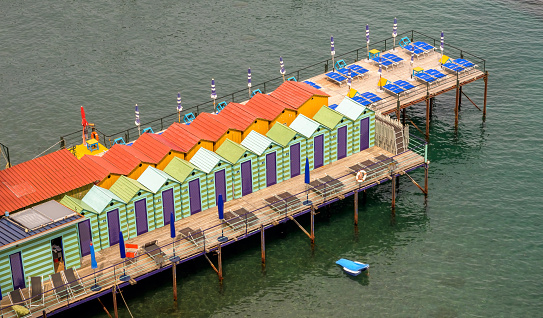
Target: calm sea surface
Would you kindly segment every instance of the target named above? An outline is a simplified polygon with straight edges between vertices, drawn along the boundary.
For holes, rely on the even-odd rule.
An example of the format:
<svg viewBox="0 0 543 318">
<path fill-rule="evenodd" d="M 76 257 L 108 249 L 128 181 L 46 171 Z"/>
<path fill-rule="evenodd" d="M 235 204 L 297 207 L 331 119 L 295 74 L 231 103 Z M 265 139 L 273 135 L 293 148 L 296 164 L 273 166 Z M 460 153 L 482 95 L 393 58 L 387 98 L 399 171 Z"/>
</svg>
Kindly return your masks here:
<svg viewBox="0 0 543 318">
<path fill-rule="evenodd" d="M 370 23 L 372 42 L 390 36 L 393 17 L 398 16 L 399 32 L 414 29 L 437 37 L 444 29 L 447 42 L 487 59 L 489 73 L 488 118 L 483 124 L 480 112 L 464 98 L 458 133 L 454 132 L 454 92 L 439 96 L 431 128 L 429 197 L 426 204 L 419 190 L 405 178 L 401 180 L 396 218 L 390 218 L 390 183 L 369 191 L 367 204 L 361 208 L 357 234 L 352 224 L 352 197 L 331 207 L 328 212 L 317 215 L 315 252 L 311 251 L 307 237 L 290 223 L 267 233 L 267 269 L 262 273 L 258 238 L 227 247 L 224 252 L 225 281 L 221 289 L 212 268 L 200 258 L 178 268 L 179 305 L 173 308 L 170 270 L 123 290 L 134 317 L 224 317 L 229 316 L 282 317 L 539 317 L 543 309 L 543 201 L 542 197 L 543 83 L 543 4 L 539 1 L 356 1 L 99 1 L 0 1 L 0 142 L 8 146 L 15 164 L 32 158 L 57 142 L 59 136 L 80 129 L 79 105 L 86 106 L 87 119 L 109 134 L 133 126 L 133 104 L 140 104 L 142 122 L 175 112 L 177 91 L 181 91 L 185 108 L 209 100 L 209 80 L 215 77 L 219 96 L 245 88 L 247 67 L 252 67 L 254 84 L 278 76 L 278 56 L 283 55 L 289 72 L 329 57 L 329 36 L 334 35 L 338 54 L 364 46 L 364 25 Z M 341 256 L 371 263 L 370 276 L 348 277 L 333 263 Z M 62 315 L 66 317 L 101 317 L 105 316 L 96 300 Z M 482 107 L 483 81 L 465 86 L 464 91 Z M 418 105 L 408 110 L 416 125 L 424 127 L 424 105 Z M 130 317 L 124 305 L 120 305 L 120 316 Z M 111 296 L 102 298 L 111 311 Z M 422 181 L 423 169 L 412 175 Z M 308 227 L 308 218 L 300 219 Z"/>
</svg>

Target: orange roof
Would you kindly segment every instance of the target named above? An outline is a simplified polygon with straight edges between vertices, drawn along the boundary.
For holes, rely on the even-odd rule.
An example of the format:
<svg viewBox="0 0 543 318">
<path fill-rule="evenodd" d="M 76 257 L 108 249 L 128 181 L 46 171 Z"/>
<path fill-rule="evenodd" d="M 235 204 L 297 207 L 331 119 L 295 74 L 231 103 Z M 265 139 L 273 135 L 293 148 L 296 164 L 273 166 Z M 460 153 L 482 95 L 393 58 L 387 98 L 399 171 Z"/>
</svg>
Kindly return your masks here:
<svg viewBox="0 0 543 318">
<path fill-rule="evenodd" d="M 157 163 L 161 161 L 171 150 L 182 152 L 180 148 L 165 138 L 159 135 L 148 133 L 144 133 L 133 143 L 132 147 L 136 149 L 140 152 L 147 156 L 151 159 L 153 163 Z"/>
<path fill-rule="evenodd" d="M 315 95 L 329 97 L 329 95 L 320 90 L 315 88 L 308 84 L 302 82 L 286 81 L 281 85 L 269 95 L 283 101 L 292 107 L 292 108 L 297 109 L 307 101 Z"/>
<path fill-rule="evenodd" d="M 174 144 L 179 148 L 181 152 L 186 153 L 190 151 L 201 139 L 196 136 L 189 128 L 190 126 L 184 124 L 174 123 L 167 129 L 163 132 L 161 136 L 167 140 Z"/>
<path fill-rule="evenodd" d="M 270 121 L 274 120 L 282 113 L 285 108 L 292 109 L 289 105 L 279 100 L 268 95 L 259 93 L 255 95 L 248 101 L 243 109 L 252 114 L 260 118 Z"/>
<path fill-rule="evenodd" d="M 99 156 L 89 155 L 84 155 L 79 161 L 87 168 L 100 177 L 99 179 L 102 180 L 106 178 L 110 174 L 122 174 L 122 170 L 117 167 L 109 162 L 105 159 Z"/>
<path fill-rule="evenodd" d="M 107 151 L 102 157 L 109 162 L 115 166 L 119 168 L 123 175 L 127 175 L 133 171 L 141 162 L 141 160 L 137 158 L 126 149 L 131 147 L 124 145 L 116 144 Z"/>
<path fill-rule="evenodd" d="M 209 140 L 215 142 L 219 140 L 230 128 L 235 129 L 234 127 L 230 127 L 220 122 L 216 119 L 219 115 L 208 113 L 201 113 L 190 123 L 189 127 L 196 135 L 203 139 Z"/>
<path fill-rule="evenodd" d="M 33 204 L 46 200 L 92 183 L 100 179 L 99 174 L 87 168 L 73 155 L 67 149 L 62 149 L 47 155 L 21 163 L 10 168 L 0 171 L 0 215 L 3 215 L 5 211 L 12 212 Z"/>
<path fill-rule="evenodd" d="M 254 121 L 257 117 L 249 113 L 243 109 L 244 105 L 236 103 L 231 102 L 217 115 L 215 119 L 221 123 L 227 126 L 241 131 L 245 131 Z"/>
<path fill-rule="evenodd" d="M 155 164 L 159 162 L 157 160 L 155 163 L 155 159 L 144 153 L 140 151 L 136 148 L 132 146 L 130 146 L 122 145 L 124 146 L 126 151 L 142 162 L 146 163 Z"/>
</svg>

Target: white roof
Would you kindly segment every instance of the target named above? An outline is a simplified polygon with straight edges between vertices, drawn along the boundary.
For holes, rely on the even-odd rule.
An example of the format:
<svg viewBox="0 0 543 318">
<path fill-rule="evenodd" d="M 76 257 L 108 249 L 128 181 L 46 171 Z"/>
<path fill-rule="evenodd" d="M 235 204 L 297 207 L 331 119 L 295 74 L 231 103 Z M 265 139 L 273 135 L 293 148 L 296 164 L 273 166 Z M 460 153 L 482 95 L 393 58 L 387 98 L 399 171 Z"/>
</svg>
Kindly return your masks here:
<svg viewBox="0 0 543 318">
<path fill-rule="evenodd" d="M 307 138 L 311 137 L 318 128 L 319 128 L 320 124 L 317 122 L 309 118 L 302 114 L 299 114 L 292 123 L 291 123 L 289 127 L 299 133 L 303 135 Z"/>
<path fill-rule="evenodd" d="M 228 161 L 216 153 L 211 151 L 204 148 L 200 148 L 196 153 L 190 160 L 190 164 L 191 163 L 199 169 L 203 171 L 207 174 L 213 170 L 217 164 L 221 161 L 228 163 Z"/>
<path fill-rule="evenodd" d="M 351 99 L 347 97 L 345 97 L 342 101 L 335 109 L 338 112 L 352 120 L 356 120 L 366 109 L 366 107 Z"/>
<path fill-rule="evenodd" d="M 241 143 L 241 145 L 247 148 L 252 151 L 258 155 L 262 155 L 271 144 L 280 145 L 271 139 L 253 130 L 249 133 Z"/>
</svg>

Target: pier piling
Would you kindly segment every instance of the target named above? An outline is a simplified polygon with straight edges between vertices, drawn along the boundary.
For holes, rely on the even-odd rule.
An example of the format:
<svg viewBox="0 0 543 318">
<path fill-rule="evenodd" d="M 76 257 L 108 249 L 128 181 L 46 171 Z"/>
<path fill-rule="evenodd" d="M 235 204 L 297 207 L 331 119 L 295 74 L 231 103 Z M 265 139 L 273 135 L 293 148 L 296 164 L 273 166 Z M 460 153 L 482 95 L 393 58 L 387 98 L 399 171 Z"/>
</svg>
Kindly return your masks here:
<svg viewBox="0 0 543 318">
<path fill-rule="evenodd" d="M 393 175 L 392 178 L 392 208 L 394 211 L 395 207 L 396 191 L 396 179 Z"/>
<path fill-rule="evenodd" d="M 430 110 L 430 99 L 428 98 L 426 98 L 426 141 L 429 141 L 429 128 Z"/>
<path fill-rule="evenodd" d="M 176 273 L 176 263 L 174 263 L 172 267 L 173 286 L 173 298 L 174 302 L 177 302 L 177 290 Z"/>
<path fill-rule="evenodd" d="M 311 219 L 311 242 L 312 246 L 314 245 L 315 241 L 314 224 L 314 219 L 315 211 L 313 206 L 312 205 L 310 213 Z"/>
<path fill-rule="evenodd" d="M 265 266 L 265 238 L 264 227 L 262 223 L 261 225 L 261 257 L 262 267 L 264 270 Z"/>
<path fill-rule="evenodd" d="M 219 244 L 218 249 L 218 272 L 219 280 L 222 284 L 223 278 L 222 259 L 222 244 Z"/>
<path fill-rule="evenodd" d="M 357 226 L 358 224 L 358 191 L 355 191 L 354 196 L 354 225 Z"/>
<path fill-rule="evenodd" d="M 428 175 L 429 161 L 427 161 L 424 166 L 425 170 L 425 175 L 424 192 L 426 198 L 428 194 Z"/>
<path fill-rule="evenodd" d="M 455 130 L 458 126 L 458 121 L 459 103 L 459 95 L 460 89 L 459 80 L 457 79 L 456 89 L 456 93 L 455 110 Z"/>
<path fill-rule="evenodd" d="M 118 310 L 117 306 L 116 291 L 116 284 L 114 284 L 114 286 L 112 288 L 113 301 L 114 313 L 115 318 L 118 318 Z"/>
<path fill-rule="evenodd" d="M 485 87 L 484 90 L 484 98 L 483 115 L 483 122 L 486 118 L 486 113 L 487 97 L 488 79 L 488 71 L 485 71 L 484 82 Z"/>
</svg>

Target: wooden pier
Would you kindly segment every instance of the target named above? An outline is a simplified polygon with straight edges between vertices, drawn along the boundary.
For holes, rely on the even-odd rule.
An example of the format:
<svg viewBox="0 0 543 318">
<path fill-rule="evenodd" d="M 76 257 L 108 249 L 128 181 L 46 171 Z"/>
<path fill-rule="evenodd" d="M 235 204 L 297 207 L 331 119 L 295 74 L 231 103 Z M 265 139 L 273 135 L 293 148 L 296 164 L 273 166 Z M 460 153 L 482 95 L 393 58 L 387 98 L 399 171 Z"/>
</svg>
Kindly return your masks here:
<svg viewBox="0 0 543 318">
<path fill-rule="evenodd" d="M 139 245 L 140 249 L 136 258 L 122 262 L 118 246 L 109 247 L 96 253 L 98 265 L 95 275 L 90 263 L 90 255 L 82 258 L 82 266 L 78 270 L 84 288 L 79 290 L 69 289 L 68 297 L 59 296 L 55 293 L 49 280 L 44 278 L 44 303 L 32 302 L 31 312 L 33 317 L 41 317 L 45 313 L 49 315 L 74 307 L 81 303 L 109 294 L 118 289 L 171 267 L 180 262 L 184 262 L 203 255 L 207 258 L 221 281 L 223 277 L 221 255 L 221 247 L 256 234 L 261 234 L 262 244 L 262 264 L 265 265 L 265 248 L 264 233 L 266 229 L 284 222 L 293 221 L 307 234 L 312 243 L 318 237 L 313 226 L 313 213 L 320 208 L 354 194 L 356 201 L 358 192 L 388 181 L 419 167 L 429 168 L 426 158 L 426 143 L 412 138 L 410 149 L 398 155 L 394 155 L 376 146 L 311 171 L 311 182 L 317 179 L 328 180 L 318 188 L 308 188 L 302 175 L 225 203 L 225 212 L 243 209 L 251 213 L 241 215 L 236 219 L 230 219 L 228 224 L 218 218 L 217 207 L 211 208 L 184 219 L 175 222 L 177 234 L 175 241 L 170 238 L 170 226 L 165 226 L 126 241 L 126 243 Z M 375 162 L 367 167 L 368 174 L 365 182 L 358 182 L 349 167 L 369 160 Z M 310 232 L 304 229 L 294 218 L 312 212 L 312 222 Z M 4 317 L 17 317 L 5 298 L 1 304 Z M 291 196 L 270 205 L 265 199 L 288 191 Z M 155 241 L 158 248 L 153 251 L 146 251 L 140 248 Z M 97 283 L 102 288 L 98 291 L 91 291 L 90 287 L 95 285 L 95 276 Z M 183 237 L 180 232 L 187 233 L 187 227 L 193 230 L 190 237 Z M 121 281 L 120 277 L 125 273 L 131 278 L 127 281 Z M 217 239 L 222 235 L 228 239 L 222 243 Z M 301 203 L 308 199 L 312 202 L 309 206 Z M 24 289 L 23 294 L 29 299 L 28 289 Z M 211 252 L 217 253 L 218 257 L 212 256 Z M 392 186 L 393 196 L 396 190 Z M 172 298 L 177 298 L 176 291 Z M 332 178 L 320 179 L 327 176 Z M 174 255 L 180 258 L 173 259 Z"/>
</svg>

